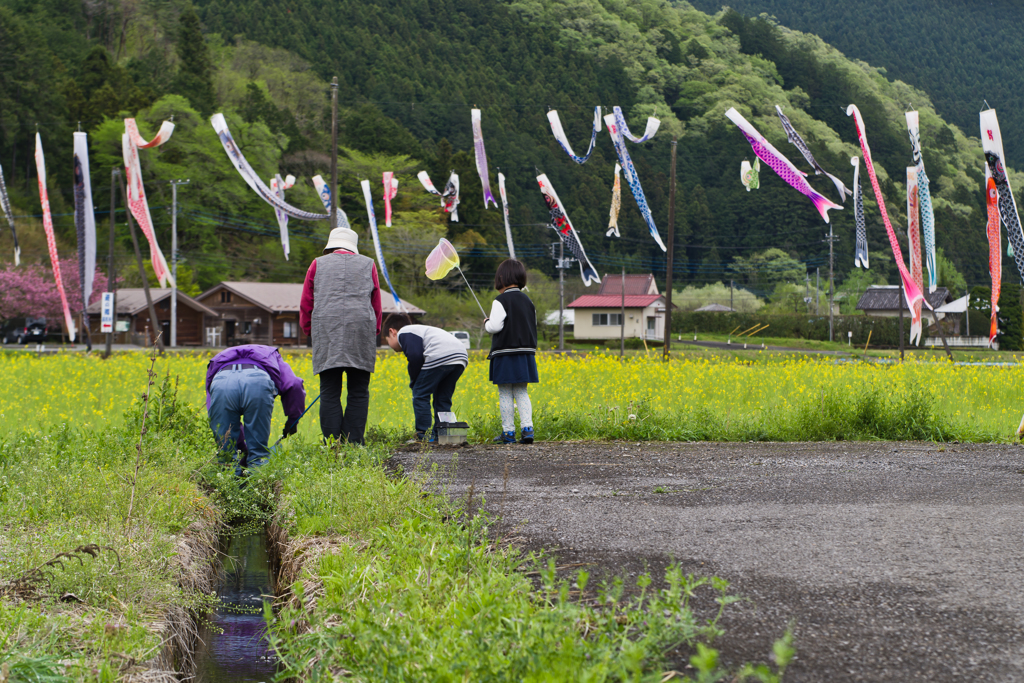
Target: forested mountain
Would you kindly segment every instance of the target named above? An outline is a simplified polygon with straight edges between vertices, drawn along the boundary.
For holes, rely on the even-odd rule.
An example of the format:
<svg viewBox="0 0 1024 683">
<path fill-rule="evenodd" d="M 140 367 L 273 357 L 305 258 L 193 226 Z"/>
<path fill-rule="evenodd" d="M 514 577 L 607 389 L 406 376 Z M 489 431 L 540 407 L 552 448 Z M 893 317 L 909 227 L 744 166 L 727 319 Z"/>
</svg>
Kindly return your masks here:
<svg viewBox="0 0 1024 683">
<path fill-rule="evenodd" d="M 326 225 L 291 221 L 293 259 L 282 260 L 272 209 L 257 199 L 233 170 L 206 119 L 213 111 L 226 111 L 235 137 L 259 174 L 294 173 L 300 180 L 286 198 L 311 210 L 318 204 L 307 178 L 329 170 L 329 78 L 340 77 L 341 204 L 357 229 L 366 230 L 366 214 L 358 181 L 369 177 L 380 207 L 380 172 L 395 169 L 400 179 L 395 228 L 381 230 L 385 254 L 401 294 L 424 287 L 421 259 L 441 234 L 461 245 L 469 272 L 484 285 L 505 245 L 501 213 L 485 209 L 473 160 L 470 108 L 480 107 L 494 191 L 498 169 L 507 176 L 516 248 L 533 267 L 553 273 L 545 246 L 555 241 L 534 176 L 548 173 L 599 272 L 654 272 L 664 278 L 664 255 L 654 243 L 624 182 L 620 239 L 605 236 L 615 156 L 606 131 L 588 163 L 575 165 L 554 142 L 545 114 L 557 108 L 573 146 L 586 148 L 594 106 L 622 106 L 634 130 L 651 114 L 663 121 L 653 141 L 629 147 L 661 235 L 667 231 L 669 154 L 672 136 L 678 136 L 676 278 L 695 283 L 733 279 L 760 290 L 757 271 L 731 268 L 735 260 L 775 246 L 826 274 L 828 229 L 808 200 L 762 165 L 760 189 L 747 193 L 739 179 L 740 161 L 755 158 L 748 144 L 723 113 L 733 105 L 801 168 L 810 170 L 786 137 L 773 109 L 781 105 L 825 169 L 852 183 L 850 157 L 861 153 L 845 105 L 856 102 L 863 114 L 887 204 L 899 231 L 905 223 L 904 168 L 912 162 L 903 112 L 911 101 L 920 112 L 924 155 L 935 198 L 937 241 L 973 285 L 988 281 L 980 142 L 938 117 L 927 94 L 843 55 L 817 37 L 731 12 L 710 16 L 682 2 L 634 0 L 620 2 L 528 0 L 264 0 L 130 1 L 0 0 L 0 162 L 8 176 L 18 215 L 39 214 L 32 153 L 37 123 L 46 149 L 55 212 L 69 212 L 71 131 L 79 124 L 91 133 L 94 190 L 98 207 L 105 206 L 111 167 L 117 164 L 123 116 L 137 114 L 147 137 L 172 113 L 179 126 L 169 144 L 141 153 L 152 206 L 169 204 L 168 179 L 192 177 L 181 193 L 181 251 L 203 287 L 224 278 L 299 278 L 327 235 Z M 439 185 L 454 168 L 462 179 L 461 223 L 447 223 L 414 175 L 425 168 Z M 865 176 L 864 184 L 873 272 L 892 283 L 895 272 L 881 220 Z M 837 280 L 852 269 L 854 220 L 849 199 L 845 210 L 831 212 L 837 239 Z M 40 229 L 34 219 L 19 219 L 31 257 L 45 258 Z M 67 216 L 57 219 L 64 247 L 73 248 L 73 226 Z M 154 208 L 158 232 L 167 249 L 170 215 Z M 812 174 L 808 179 L 823 195 L 839 200 L 829 180 Z M 9 236 L 0 235 L 0 259 L 9 255 Z"/>
<path fill-rule="evenodd" d="M 1021 56 L 1024 45 L 1024 19 L 1020 3 L 1009 0 L 988 0 L 984 3 L 949 0 L 882 2 L 875 0 L 847 0 L 835 4 L 811 0 L 691 0 L 694 6 L 713 15 L 726 5 L 747 16 L 770 15 L 788 27 L 815 34 L 847 55 L 886 70 L 886 77 L 909 83 L 929 93 L 938 112 L 947 120 L 971 135 L 978 133 L 978 113 L 986 102 L 998 109 L 1009 162 L 1021 167 L 1024 158 L 1024 81 Z M 1008 141 L 1022 141 L 1011 146 Z"/>
</svg>

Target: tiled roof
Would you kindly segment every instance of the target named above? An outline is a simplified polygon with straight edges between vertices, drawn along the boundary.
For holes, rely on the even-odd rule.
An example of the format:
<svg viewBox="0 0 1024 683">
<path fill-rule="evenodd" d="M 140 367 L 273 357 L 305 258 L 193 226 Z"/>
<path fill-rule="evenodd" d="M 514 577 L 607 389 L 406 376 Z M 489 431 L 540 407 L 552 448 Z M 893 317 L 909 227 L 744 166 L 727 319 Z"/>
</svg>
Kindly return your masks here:
<svg viewBox="0 0 1024 683">
<path fill-rule="evenodd" d="M 891 286 L 873 286 L 868 288 L 858 301 L 855 309 L 869 311 L 896 311 L 902 306 L 903 310 L 908 310 L 905 298 L 901 297 L 900 287 L 896 285 Z M 924 293 L 926 299 L 933 307 L 937 308 L 951 298 L 947 287 L 937 287 L 934 293 Z"/>
<path fill-rule="evenodd" d="M 303 283 L 239 282 L 222 282 L 199 296 L 204 299 L 224 288 L 273 313 L 299 312 Z M 382 310 L 385 314 L 398 312 L 393 296 L 384 289 L 381 293 L 382 301 Z M 402 299 L 408 313 L 421 316 L 425 311 Z M 211 301 L 211 305 L 217 305 L 216 301 Z"/>
<path fill-rule="evenodd" d="M 116 314 L 121 315 L 135 315 L 147 309 L 144 289 L 140 288 L 125 288 L 116 290 Z M 178 303 L 213 317 L 221 317 L 218 313 L 192 298 L 179 291 L 178 296 Z M 150 288 L 151 299 L 155 305 L 171 297 L 172 289 Z M 102 300 L 97 300 L 86 309 L 89 314 L 101 314 Z"/>
<path fill-rule="evenodd" d="M 652 274 L 625 274 L 625 293 L 627 297 L 631 295 L 644 295 L 659 294 Z M 623 279 L 621 274 L 604 274 L 598 295 L 617 295 L 621 297 L 623 285 Z"/>
<path fill-rule="evenodd" d="M 568 308 L 622 308 L 623 298 L 621 294 L 609 295 L 595 294 L 597 295 L 583 295 L 568 305 Z M 645 308 L 664 298 L 660 295 L 627 295 L 625 297 L 625 308 Z"/>
</svg>

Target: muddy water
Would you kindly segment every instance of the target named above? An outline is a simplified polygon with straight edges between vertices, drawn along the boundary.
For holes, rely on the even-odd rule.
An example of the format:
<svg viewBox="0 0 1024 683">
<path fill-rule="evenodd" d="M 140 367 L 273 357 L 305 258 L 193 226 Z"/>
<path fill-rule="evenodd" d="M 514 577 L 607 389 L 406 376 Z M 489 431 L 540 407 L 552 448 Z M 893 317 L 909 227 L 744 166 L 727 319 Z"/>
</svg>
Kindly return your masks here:
<svg viewBox="0 0 1024 683">
<path fill-rule="evenodd" d="M 217 608 L 200 627 L 200 639 L 195 655 L 197 674 L 195 680 L 199 683 L 268 683 L 273 679 L 276 669 L 275 659 L 268 650 L 264 638 L 266 626 L 263 615 L 263 602 L 272 595 L 272 577 L 265 532 L 261 529 L 250 534 L 229 536 L 217 591 L 220 601 Z"/>
</svg>

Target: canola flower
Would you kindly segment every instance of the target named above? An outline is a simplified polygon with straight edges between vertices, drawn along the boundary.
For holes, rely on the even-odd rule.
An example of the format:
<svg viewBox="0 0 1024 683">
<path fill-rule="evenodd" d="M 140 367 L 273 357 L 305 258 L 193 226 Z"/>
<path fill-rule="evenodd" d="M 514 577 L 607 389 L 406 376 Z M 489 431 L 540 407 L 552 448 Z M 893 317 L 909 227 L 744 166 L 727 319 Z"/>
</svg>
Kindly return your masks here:
<svg viewBox="0 0 1024 683">
<path fill-rule="evenodd" d="M 982 430 L 1000 434 L 1013 433 L 1024 407 L 1020 391 L 1024 367 L 956 366 L 944 361 L 909 361 L 902 364 L 839 363 L 814 357 L 762 354 L 754 361 L 727 359 L 674 359 L 668 364 L 653 356 L 635 356 L 622 361 L 614 354 L 597 352 L 584 355 L 538 354 L 541 383 L 529 386 L 535 413 L 554 415 L 576 411 L 611 410 L 627 417 L 640 402 L 652 410 L 670 412 L 706 410 L 740 419 L 813 401 L 824 391 L 837 388 L 850 392 L 881 388 L 886 394 L 897 398 L 916 385 L 931 394 L 936 411 L 959 421 L 968 420 Z M 95 355 L 59 354 L 42 358 L 29 354 L 0 354 L 0 385 L 8 388 L 0 396 L 0 435 L 19 429 L 45 429 L 65 423 L 80 429 L 120 423 L 125 409 L 144 391 L 149 358 L 144 353 L 125 353 L 105 361 Z M 371 400 L 368 427 L 405 430 L 414 424 L 405 358 L 389 351 L 380 353 L 371 384 Z M 497 390 L 488 380 L 488 364 L 483 353 L 474 352 L 454 396 L 454 409 L 462 419 L 493 419 L 497 414 Z M 157 360 L 156 371 L 179 384 L 179 399 L 199 406 L 205 403 L 205 370 L 212 354 L 170 355 Z M 313 374 L 310 353 L 285 353 L 286 359 L 305 382 L 309 404 L 319 392 L 319 381 Z M 304 418 L 299 431 L 312 439 L 319 435 L 318 411 L 315 407 Z M 275 439 L 285 421 L 278 400 L 275 409 Z"/>
</svg>

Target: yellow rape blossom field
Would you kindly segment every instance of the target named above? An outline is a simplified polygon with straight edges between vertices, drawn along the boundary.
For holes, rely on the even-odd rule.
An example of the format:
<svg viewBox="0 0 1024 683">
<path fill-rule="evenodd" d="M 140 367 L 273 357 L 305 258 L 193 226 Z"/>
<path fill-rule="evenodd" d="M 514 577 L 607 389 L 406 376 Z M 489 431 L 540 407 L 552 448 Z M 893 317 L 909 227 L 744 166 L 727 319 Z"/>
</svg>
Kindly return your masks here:
<svg viewBox="0 0 1024 683">
<path fill-rule="evenodd" d="M 653 357 L 637 356 L 623 361 L 611 354 L 562 355 L 538 354 L 541 383 L 529 387 L 538 429 L 538 438 L 582 438 L 579 420 L 568 428 L 567 416 L 586 416 L 589 424 L 630 424 L 647 419 L 658 420 L 669 430 L 674 420 L 718 420 L 721 438 L 747 438 L 752 425 L 769 418 L 784 422 L 800 419 L 814 421 L 815 411 L 826 411 L 828 404 L 885 402 L 879 410 L 896 411 L 909 400 L 924 401 L 933 416 L 954 428 L 952 438 L 986 440 L 1011 438 L 1024 408 L 1021 394 L 1024 366 L 959 366 L 943 361 L 880 364 L 761 353 L 752 361 L 729 359 L 673 359 L 669 364 Z M 104 361 L 97 355 L 60 354 L 40 358 L 28 353 L 0 354 L 0 381 L 6 389 L 0 396 L 0 434 L 20 429 L 39 430 L 66 423 L 81 429 L 120 423 L 125 407 L 144 390 L 149 357 L 142 353 L 122 353 Z M 382 351 L 371 384 L 371 401 L 368 427 L 402 432 L 412 429 L 411 395 L 404 356 Z M 469 420 L 481 439 L 488 429 L 497 429 L 497 391 L 488 379 L 488 363 L 483 355 L 474 353 L 453 400 L 459 418 Z M 209 354 L 170 355 L 157 359 L 156 370 L 179 384 L 179 399 L 201 406 L 205 400 L 204 380 Z M 307 404 L 320 393 L 318 379 L 312 374 L 310 353 L 285 353 L 285 357 L 307 386 Z M 318 407 L 305 416 L 298 431 L 309 439 L 319 437 Z M 274 428 L 278 432 L 285 422 L 277 401 Z M 750 438 L 772 438 L 771 428 Z M 747 424 L 747 431 L 736 432 L 730 425 Z"/>
</svg>

